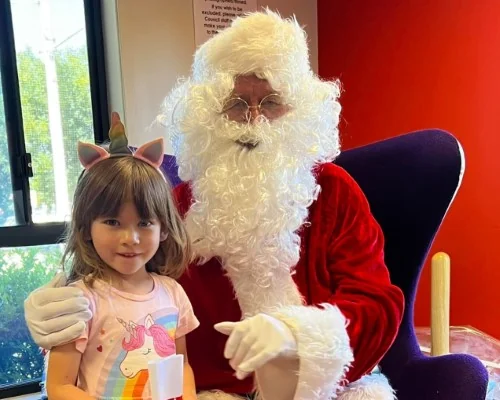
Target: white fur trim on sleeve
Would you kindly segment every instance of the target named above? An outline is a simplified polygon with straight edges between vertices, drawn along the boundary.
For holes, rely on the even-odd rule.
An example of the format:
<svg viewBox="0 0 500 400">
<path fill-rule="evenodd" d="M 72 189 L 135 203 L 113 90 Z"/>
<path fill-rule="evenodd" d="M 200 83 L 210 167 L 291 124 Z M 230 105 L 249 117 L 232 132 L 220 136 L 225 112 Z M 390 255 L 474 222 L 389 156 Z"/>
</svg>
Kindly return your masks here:
<svg viewBox="0 0 500 400">
<path fill-rule="evenodd" d="M 341 382 L 350 364 L 353 360 L 353 354 L 349 344 L 349 339 L 346 328 L 346 319 L 338 308 L 329 304 L 323 304 L 321 308 L 310 306 L 290 306 L 281 308 L 273 315 L 287 325 L 293 332 L 297 341 L 298 354 L 300 361 L 298 382 L 294 400 L 324 400 L 335 398 Z"/>
<path fill-rule="evenodd" d="M 338 396 L 337 400 L 396 400 L 395 394 L 387 378 L 382 373 L 373 373 L 370 375 L 366 375 L 345 387 Z"/>
</svg>

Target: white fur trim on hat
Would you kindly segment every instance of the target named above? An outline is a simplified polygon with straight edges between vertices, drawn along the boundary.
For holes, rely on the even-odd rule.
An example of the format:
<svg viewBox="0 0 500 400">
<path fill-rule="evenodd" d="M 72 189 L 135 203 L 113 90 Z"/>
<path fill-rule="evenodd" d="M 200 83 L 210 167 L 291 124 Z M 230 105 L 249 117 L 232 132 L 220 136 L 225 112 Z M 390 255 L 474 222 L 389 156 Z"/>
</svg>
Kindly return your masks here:
<svg viewBox="0 0 500 400">
<path fill-rule="evenodd" d="M 234 20 L 231 26 L 211 38 L 198 49 L 195 55 L 193 67 L 193 81 L 196 83 L 205 81 L 219 72 L 233 76 L 254 73 L 258 76 L 269 80 L 275 89 L 279 89 L 280 84 L 279 80 L 282 72 L 287 70 L 287 74 L 301 78 L 312 75 L 309 59 L 308 47 L 305 33 L 294 17 L 286 19 L 268 9 L 263 12 L 249 13 Z"/>
</svg>

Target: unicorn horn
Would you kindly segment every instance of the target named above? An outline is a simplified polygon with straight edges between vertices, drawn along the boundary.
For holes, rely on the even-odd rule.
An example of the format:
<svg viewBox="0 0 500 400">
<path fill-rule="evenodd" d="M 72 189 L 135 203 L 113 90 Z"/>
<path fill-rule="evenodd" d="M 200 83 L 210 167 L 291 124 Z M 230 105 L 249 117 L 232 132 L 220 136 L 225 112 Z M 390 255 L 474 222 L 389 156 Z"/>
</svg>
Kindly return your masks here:
<svg viewBox="0 0 500 400">
<path fill-rule="evenodd" d="M 128 332 L 132 334 L 133 334 L 132 330 L 131 329 L 126 323 L 124 320 L 118 317 L 117 318 L 118 322 L 122 325 L 124 326 L 127 331 Z"/>
<path fill-rule="evenodd" d="M 128 141 L 127 137 L 125 133 L 125 128 L 122 122 L 118 113 L 113 112 L 111 116 L 111 125 L 109 133 L 110 142 L 109 151 L 110 155 L 121 155 L 132 154 L 132 153 L 128 146 Z"/>
</svg>

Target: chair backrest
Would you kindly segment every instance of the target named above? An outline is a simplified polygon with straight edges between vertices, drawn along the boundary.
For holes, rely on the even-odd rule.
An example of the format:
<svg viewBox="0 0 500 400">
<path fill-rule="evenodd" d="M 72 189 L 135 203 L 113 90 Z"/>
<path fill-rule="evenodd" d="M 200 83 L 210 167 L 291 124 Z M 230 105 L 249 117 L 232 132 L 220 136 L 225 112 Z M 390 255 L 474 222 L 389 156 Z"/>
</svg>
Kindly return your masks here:
<svg viewBox="0 0 500 400">
<path fill-rule="evenodd" d="M 432 243 L 460 185 L 465 165 L 461 146 L 451 134 L 441 130 L 423 130 L 388 139 L 344 152 L 335 161 L 350 173 L 360 186 L 367 197 L 374 215 L 381 226 L 386 240 L 385 249 L 386 263 L 391 275 L 392 282 L 403 290 L 406 301 L 406 307 L 400 331 L 394 344 L 381 363 L 382 369 L 388 374 L 401 367 L 402 363 L 420 353 L 414 331 L 413 320 L 414 304 L 419 277 Z"/>
<path fill-rule="evenodd" d="M 173 187 L 177 186 L 181 181 L 178 175 L 178 167 L 176 163 L 175 157 L 171 155 L 165 155 L 162 164 L 160 168 L 161 168 L 164 173 L 167 177 Z"/>
<path fill-rule="evenodd" d="M 420 274 L 434 238 L 442 222 L 460 184 L 464 164 L 460 145 L 452 135 L 442 130 L 424 130 L 399 136 L 343 152 L 335 162 L 347 170 L 358 183 L 367 197 L 373 213 L 383 230 L 386 242 L 385 249 L 386 261 L 393 283 L 403 290 L 406 301 L 406 307 L 400 331 L 394 344 L 381 364 L 385 370 L 400 367 L 402 363 L 416 353 L 420 353 L 413 328 L 413 311 L 416 292 Z M 174 186 L 180 182 L 177 173 L 177 167 L 173 156 L 166 156 L 163 163 L 163 168 Z"/>
</svg>

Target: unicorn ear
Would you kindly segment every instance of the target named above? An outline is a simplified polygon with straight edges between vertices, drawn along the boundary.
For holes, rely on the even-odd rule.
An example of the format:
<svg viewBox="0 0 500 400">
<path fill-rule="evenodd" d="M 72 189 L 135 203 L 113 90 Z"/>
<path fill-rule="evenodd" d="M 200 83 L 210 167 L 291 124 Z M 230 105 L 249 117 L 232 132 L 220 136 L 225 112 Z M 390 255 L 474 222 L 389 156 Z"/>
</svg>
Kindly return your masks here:
<svg viewBox="0 0 500 400">
<path fill-rule="evenodd" d="M 110 154 L 103 148 L 96 145 L 90 143 L 86 143 L 79 141 L 78 144 L 78 155 L 81 163 L 83 167 L 87 170 L 98 162 L 105 159 L 109 158 Z"/>
<path fill-rule="evenodd" d="M 144 161 L 157 168 L 161 166 L 163 160 L 164 154 L 164 143 L 163 138 L 158 138 L 139 147 L 135 153 L 134 152 L 134 157 L 138 158 Z"/>
<path fill-rule="evenodd" d="M 152 317 L 149 313 L 145 319 L 145 324 L 144 324 L 147 329 L 151 328 L 151 326 L 155 324 L 153 317 Z"/>
</svg>

